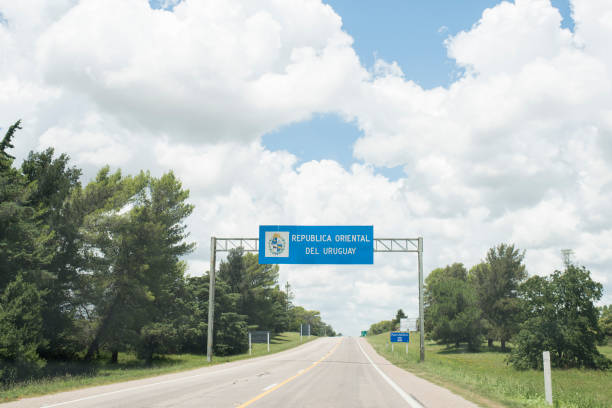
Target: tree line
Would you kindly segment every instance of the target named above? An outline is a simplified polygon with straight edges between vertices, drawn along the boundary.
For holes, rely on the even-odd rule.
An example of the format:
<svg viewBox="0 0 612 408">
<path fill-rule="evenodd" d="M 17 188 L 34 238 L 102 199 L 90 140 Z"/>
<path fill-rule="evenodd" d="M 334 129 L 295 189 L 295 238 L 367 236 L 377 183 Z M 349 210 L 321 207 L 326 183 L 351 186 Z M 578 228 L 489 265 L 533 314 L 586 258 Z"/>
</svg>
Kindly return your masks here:
<svg viewBox="0 0 612 408">
<path fill-rule="evenodd" d="M 597 345 L 604 344 L 612 337 L 612 305 L 597 308 L 594 303 L 601 299 L 603 289 L 600 283 L 593 281 L 587 269 L 568 263 L 564 271 L 555 271 L 548 277 L 534 276 L 528 277 L 524 263 L 524 253 L 512 245 L 502 244 L 489 249 L 484 260 L 468 270 L 461 262 L 432 270 L 425 281 L 424 300 L 424 323 L 426 336 L 440 344 L 458 347 L 463 343 L 469 350 L 478 351 L 486 341 L 488 347 L 492 349 L 494 341 L 499 341 L 501 352 L 509 352 L 507 361 L 518 369 L 542 368 L 542 351 L 551 351 L 551 364 L 562 368 L 577 367 L 607 369 L 612 366 L 612 362 L 598 351 Z M 371 325 L 367 335 L 374 335 L 399 329 L 399 319 L 406 316 L 401 308 L 393 319 L 380 321 Z M 509 341 L 512 345 L 512 350 L 508 350 Z"/>
<path fill-rule="evenodd" d="M 555 271 L 549 276 L 528 276 L 523 260 L 525 254 L 512 245 L 501 244 L 488 250 L 484 261 L 474 266 L 468 271 L 463 264 L 457 263 L 433 270 L 427 277 L 424 296 L 425 304 L 425 330 L 428 337 L 442 344 L 458 346 L 465 342 L 470 350 L 478 350 L 484 341 L 491 347 L 494 341 L 500 341 L 502 351 L 508 351 L 508 342 L 513 344 L 507 361 L 520 369 L 542 367 L 542 351 L 551 351 L 551 363 L 558 367 L 581 367 L 606 369 L 611 366 L 611 361 L 598 352 L 597 345 L 605 342 L 610 320 L 609 308 L 599 310 L 594 303 L 601 298 L 603 289 L 600 283 L 593 281 L 587 269 L 568 263 L 563 271 Z"/>
<path fill-rule="evenodd" d="M 19 121 L 8 129 L 0 144 L 0 381 L 5 384 L 45 373 L 46 361 L 89 361 L 99 358 L 102 351 L 113 362 L 117 362 L 119 352 L 132 352 L 148 363 L 157 354 L 187 352 L 206 353 L 209 275 L 197 277 L 187 276 L 183 257 L 193 251 L 195 244 L 188 241 L 186 219 L 195 208 L 188 201 L 189 193 L 171 171 L 157 178 L 143 171 L 133 177 L 103 166 L 92 181 L 83 186 L 81 182 L 82 171 L 71 164 L 66 154 L 56 155 L 52 148 L 39 152 L 30 152 L 19 168 L 14 166 L 15 158 L 9 154 L 14 136 L 21 127 Z M 239 249 L 231 252 L 226 261 L 221 262 L 216 288 L 214 345 L 216 354 L 240 353 L 247 349 L 247 330 L 258 329 L 276 331 L 299 330 L 299 323 L 311 323 L 312 334 L 335 334 L 332 328 L 321 320 L 320 314 L 292 304 L 290 294 L 280 289 L 278 283 L 278 266 L 259 265 L 255 255 L 245 254 Z"/>
<path fill-rule="evenodd" d="M 405 313 L 402 309 L 399 309 L 396 314 L 395 318 L 388 320 L 383 320 L 376 323 L 371 324 L 371 325 L 367 332 L 368 335 L 374 335 L 382 333 L 389 331 L 395 331 L 399 330 L 400 326 L 400 319 L 407 317 Z"/>
</svg>

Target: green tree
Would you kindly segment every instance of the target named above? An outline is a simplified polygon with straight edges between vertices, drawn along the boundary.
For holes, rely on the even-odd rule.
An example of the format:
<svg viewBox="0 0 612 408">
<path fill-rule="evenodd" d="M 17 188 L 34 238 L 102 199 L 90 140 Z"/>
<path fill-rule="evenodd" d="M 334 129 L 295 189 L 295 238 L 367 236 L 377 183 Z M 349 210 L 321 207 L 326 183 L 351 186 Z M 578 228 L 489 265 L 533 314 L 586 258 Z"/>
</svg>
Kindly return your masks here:
<svg viewBox="0 0 612 408">
<path fill-rule="evenodd" d="M 208 272 L 204 275 L 199 277 L 188 277 L 174 300 L 175 311 L 171 319 L 176 330 L 178 340 L 177 349 L 181 351 L 206 353 L 207 333 L 208 326 L 207 322 L 209 285 L 209 277 Z M 247 316 L 239 314 L 238 304 L 240 295 L 232 292 L 227 282 L 217 278 L 215 294 L 215 321 L 213 337 L 214 349 L 215 354 L 220 355 L 234 354 L 246 351 L 248 344 Z"/>
<path fill-rule="evenodd" d="M 297 305 L 289 309 L 289 331 L 298 332 L 300 331 L 300 325 L 310 324 L 311 328 L 311 334 L 314 335 L 321 336 L 325 334 L 325 330 L 334 330 L 331 326 L 325 323 L 322 319 L 319 311 L 306 309 Z"/>
<path fill-rule="evenodd" d="M 51 148 L 39 153 L 30 152 L 28 158 L 22 163 L 21 170 L 27 181 L 33 187 L 29 200 L 31 206 L 40 209 L 40 222 L 52 230 L 53 235 L 47 244 L 55 254 L 46 268 L 45 279 L 40 282 L 44 303 L 42 310 L 44 335 L 48 345 L 38 351 L 46 357 L 64 358 L 74 355 L 78 348 L 76 340 L 77 334 L 73 323 L 77 312 L 74 295 L 78 290 L 78 269 L 83 266 L 80 262 L 81 241 L 79 231 L 83 217 L 71 207 L 69 198 L 75 190 L 80 189 L 80 181 L 81 171 L 75 167 L 68 167 L 69 157 L 63 153 L 54 159 L 54 150 Z"/>
<path fill-rule="evenodd" d="M 0 296 L 0 362 L 0 383 L 10 383 L 34 374 L 44 365 L 44 361 L 39 357 L 37 350 L 44 342 L 42 331 L 42 320 L 40 310 L 43 304 L 40 293 L 35 285 L 24 281 L 20 274 L 8 285 Z"/>
<path fill-rule="evenodd" d="M 50 243 L 53 237 L 53 233 L 42 221 L 42 216 L 47 212 L 45 207 L 32 205 L 32 199 L 36 185 L 28 181 L 21 172 L 13 167 L 13 158 L 6 150 L 13 147 L 11 141 L 16 131 L 21 128 L 19 121 L 10 127 L 0 144 L 0 292 L 21 273 L 24 280 L 31 282 L 40 282 L 48 278 L 46 271 L 53 258 L 55 252 Z"/>
<path fill-rule="evenodd" d="M 245 320 L 245 316 L 234 312 L 223 312 L 217 320 L 217 327 L 215 336 L 216 340 L 214 349 L 216 355 L 225 355 L 236 354 L 244 352 L 248 349 L 248 327 Z"/>
<path fill-rule="evenodd" d="M 230 287 L 223 279 L 217 279 L 215 289 L 215 310 L 214 317 L 215 321 L 214 330 L 214 353 L 220 355 L 227 355 L 240 353 L 246 351 L 248 347 L 248 316 L 240 313 L 240 294 L 232 292 Z M 206 287 L 208 291 L 209 277 L 206 275 Z"/>
<path fill-rule="evenodd" d="M 488 250 L 485 262 L 477 265 L 470 270 L 469 279 L 471 284 L 475 287 L 480 308 L 486 321 L 488 345 L 492 346 L 493 339 L 500 339 L 502 351 L 506 351 L 506 342 L 517 332 L 520 321 L 520 302 L 517 297 L 520 283 L 524 281 L 527 275 L 523 261 L 525 252 L 521 252 L 512 245 L 501 244 Z"/>
<path fill-rule="evenodd" d="M 515 345 L 508 360 L 517 368 L 542 368 L 542 351 L 550 351 L 552 366 L 567 368 L 573 367 L 602 368 L 609 368 L 611 361 L 598 352 L 596 344 L 605 336 L 598 323 L 598 312 L 593 303 L 602 297 L 602 285 L 592 280 L 589 271 L 582 267 L 569 265 L 564 272 L 556 271 L 549 277 L 531 277 L 521 287 L 521 297 L 524 302 L 524 313 L 526 320 L 521 324 L 519 334 L 512 340 Z"/>
<path fill-rule="evenodd" d="M 206 353 L 206 348 L 208 323 L 207 325 L 208 311 L 209 289 L 209 278 L 208 273 L 202 276 L 187 277 L 185 282 L 176 298 L 175 302 L 178 312 L 175 320 L 179 339 L 179 346 L 180 350 L 185 352 Z M 222 285 L 217 285 L 215 296 L 215 313 L 228 303 L 224 300 L 226 284 Z M 215 326 L 216 331 L 219 328 Z"/>
<path fill-rule="evenodd" d="M 235 344 L 226 333 L 240 333 L 243 327 L 241 322 L 244 318 L 249 329 L 270 330 L 277 333 L 285 330 L 300 331 L 300 324 L 311 324 L 311 335 L 322 335 L 328 332 L 334 333 L 331 327 L 323 322 L 319 311 L 307 310 L 299 306 L 289 307 L 289 300 L 286 292 L 281 289 L 278 283 L 279 270 L 278 265 L 263 265 L 259 264 L 257 255 L 244 252 L 240 247 L 230 251 L 226 260 L 221 262 L 217 279 L 217 288 L 224 284 L 229 290 L 226 299 L 231 300 L 235 299 L 235 304 L 230 302 L 220 309 L 215 308 L 215 335 L 220 339 L 215 341 L 217 353 L 233 353 L 243 349 L 243 344 Z M 216 316 L 219 309 L 228 315 L 222 316 Z M 237 338 L 243 339 L 240 334 Z"/>
<path fill-rule="evenodd" d="M 110 176 L 107 168 L 100 172 L 95 182 L 87 186 L 85 196 L 101 194 L 107 198 L 107 205 L 86 218 L 89 266 L 92 270 L 91 283 L 91 296 L 96 312 L 96 329 L 85 358 L 90 359 L 102 343 L 111 350 L 115 362 L 118 350 L 136 347 L 142 338 L 142 330 L 146 325 L 154 323 L 166 324 L 166 315 L 171 309 L 175 287 L 183 280 L 184 264 L 178 258 L 192 250 L 193 245 L 185 242 L 186 237 L 184 219 L 192 212 L 193 206 L 185 202 L 189 192 L 184 190 L 171 172 L 156 180 L 143 172 L 136 177 L 124 177 L 118 172 Z"/>
<path fill-rule="evenodd" d="M 260 265 L 256 254 L 248 253 L 243 256 L 245 268 L 245 273 L 243 281 L 241 297 L 241 313 L 249 316 L 248 321 L 249 325 L 256 326 L 261 329 L 266 330 L 271 330 L 275 332 L 285 331 L 287 327 L 286 294 L 278 287 L 278 279 L 279 269 L 278 265 Z"/>
<path fill-rule="evenodd" d="M 41 219 L 47 208 L 33 204 L 32 197 L 35 192 L 36 184 L 28 181 L 21 172 L 13 167 L 14 158 L 6 151 L 13 147 L 12 140 L 17 130 L 21 129 L 19 120 L 8 129 L 0 144 L 0 363 L 0 377 L 3 382 L 13 381 L 37 370 L 43 363 L 38 354 L 38 348 L 44 346 L 45 342 L 42 334 L 41 297 L 45 295 L 42 284 L 48 277 L 47 269 L 55 252 L 51 242 L 54 235 Z"/>
<path fill-rule="evenodd" d="M 393 320 L 393 330 L 399 330 L 400 324 L 400 319 L 405 318 L 407 317 L 403 310 L 401 309 L 399 309 L 396 314 L 395 318 Z"/>
<path fill-rule="evenodd" d="M 176 352 L 178 344 L 177 332 L 175 328 L 172 324 L 167 322 L 164 323 L 159 322 L 149 323 L 142 327 L 140 331 L 140 337 L 137 348 L 138 356 L 143 359 L 150 365 L 153 359 L 154 353 L 166 354 L 169 353 Z"/>
<path fill-rule="evenodd" d="M 368 331 L 368 335 L 374 335 L 382 333 L 393 330 L 394 324 L 395 323 L 391 320 L 385 320 L 374 323 L 370 326 L 370 327 Z"/>
<path fill-rule="evenodd" d="M 463 265 L 458 263 L 443 268 L 438 268 L 431 272 L 426 279 L 425 300 L 426 305 L 425 312 L 425 318 L 428 323 L 427 330 L 432 339 L 442 344 L 454 344 L 458 347 L 461 342 L 467 342 L 470 349 L 474 350 L 479 348 L 482 340 L 483 323 L 482 314 L 478 306 L 477 293 L 467 280 L 467 271 Z"/>
<path fill-rule="evenodd" d="M 229 286 L 231 291 L 239 295 L 238 307 L 240 314 L 248 316 L 248 323 L 250 327 L 279 332 L 288 328 L 287 304 L 287 295 L 278 287 L 278 265 L 263 265 L 259 264 L 257 255 L 246 253 L 240 248 L 230 250 L 226 261 L 221 262 L 218 278 L 226 282 Z"/>
<path fill-rule="evenodd" d="M 0 168 L 4 169 L 11 167 L 15 157 L 9 154 L 7 150 L 14 148 L 14 145 L 12 144 L 12 140 L 17 130 L 22 129 L 21 124 L 21 120 L 17 120 L 14 124 L 10 126 L 5 135 L 0 143 Z"/>
<path fill-rule="evenodd" d="M 604 333 L 607 338 L 612 338 L 612 305 L 604 305 L 599 309 L 600 313 L 599 321 L 599 325 L 601 329 Z"/>
</svg>

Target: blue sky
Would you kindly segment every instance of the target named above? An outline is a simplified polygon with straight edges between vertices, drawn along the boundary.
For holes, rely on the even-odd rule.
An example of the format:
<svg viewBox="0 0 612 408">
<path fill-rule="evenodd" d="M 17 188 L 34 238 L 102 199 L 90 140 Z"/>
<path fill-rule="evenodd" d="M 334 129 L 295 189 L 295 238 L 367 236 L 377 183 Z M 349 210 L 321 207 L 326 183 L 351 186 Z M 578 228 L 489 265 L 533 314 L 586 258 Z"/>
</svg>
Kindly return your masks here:
<svg viewBox="0 0 612 408">
<path fill-rule="evenodd" d="M 479 20 L 484 9 L 492 7 L 500 2 L 495 0 L 441 1 L 417 1 L 395 0 L 374 1 L 366 0 L 330 0 L 326 1 L 342 18 L 344 30 L 354 38 L 354 47 L 364 67 L 371 69 L 377 57 L 389 62 L 397 61 L 407 78 L 428 89 L 440 86 L 448 87 L 462 72 L 447 55 L 444 40 L 449 36 L 468 29 Z M 351 164 L 359 161 L 353 158 L 352 145 L 362 134 L 356 126 L 333 114 L 316 115 L 309 121 L 292 124 L 263 136 L 263 143 L 269 150 L 286 150 L 296 155 L 301 163 L 312 160 L 333 159 L 349 169 Z M 569 0 L 553 0 L 552 4 L 560 11 L 564 19 L 562 25 L 573 30 Z M 389 168 L 378 168 L 377 172 L 394 181 L 404 175 L 401 167 Z"/>
</svg>

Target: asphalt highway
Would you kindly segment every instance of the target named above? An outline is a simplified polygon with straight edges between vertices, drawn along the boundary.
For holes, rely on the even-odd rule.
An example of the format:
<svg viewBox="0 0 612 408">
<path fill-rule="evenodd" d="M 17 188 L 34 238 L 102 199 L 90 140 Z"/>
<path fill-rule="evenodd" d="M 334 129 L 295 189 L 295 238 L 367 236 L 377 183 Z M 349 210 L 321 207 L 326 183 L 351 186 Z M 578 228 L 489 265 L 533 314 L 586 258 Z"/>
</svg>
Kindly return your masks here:
<svg viewBox="0 0 612 408">
<path fill-rule="evenodd" d="M 475 407 L 477 406 L 443 388 L 428 382 L 392 365 L 378 355 L 364 339 L 350 338 L 322 338 L 285 352 L 248 360 L 239 361 L 173 374 L 26 399 L 0 405 L 1 408 L 18 407 L 22 408 L 33 407 L 92 408 L 105 407 L 154 408 L 169 407 L 251 407 L 351 407 L 396 408 Z"/>
</svg>

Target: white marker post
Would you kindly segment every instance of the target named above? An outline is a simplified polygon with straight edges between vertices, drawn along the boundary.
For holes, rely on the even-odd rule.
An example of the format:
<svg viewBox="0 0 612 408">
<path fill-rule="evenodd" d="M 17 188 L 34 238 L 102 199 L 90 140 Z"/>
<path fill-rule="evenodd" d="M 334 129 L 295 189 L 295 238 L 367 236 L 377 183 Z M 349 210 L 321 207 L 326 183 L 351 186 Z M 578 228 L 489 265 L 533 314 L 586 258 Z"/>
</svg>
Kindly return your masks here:
<svg viewBox="0 0 612 408">
<path fill-rule="evenodd" d="M 549 405 L 553 405 L 552 394 L 551 372 L 550 359 L 550 355 L 549 351 L 543 351 L 543 366 L 544 372 L 545 394 L 545 398 Z"/>
<path fill-rule="evenodd" d="M 267 332 L 267 351 L 269 354 L 270 350 L 270 334 L 271 333 Z"/>
<path fill-rule="evenodd" d="M 252 353 L 252 347 L 251 334 L 249 331 L 248 335 L 249 349 L 249 355 L 253 354 Z"/>
</svg>

